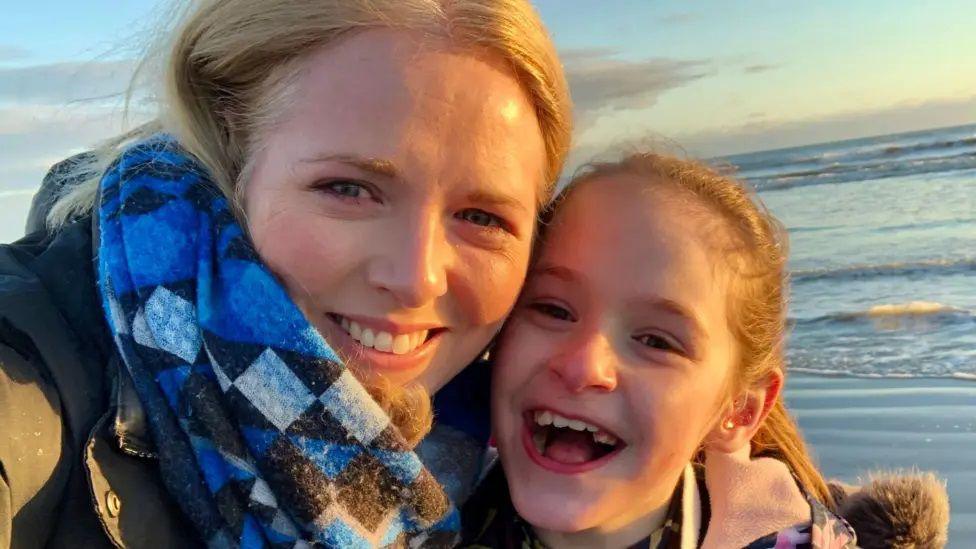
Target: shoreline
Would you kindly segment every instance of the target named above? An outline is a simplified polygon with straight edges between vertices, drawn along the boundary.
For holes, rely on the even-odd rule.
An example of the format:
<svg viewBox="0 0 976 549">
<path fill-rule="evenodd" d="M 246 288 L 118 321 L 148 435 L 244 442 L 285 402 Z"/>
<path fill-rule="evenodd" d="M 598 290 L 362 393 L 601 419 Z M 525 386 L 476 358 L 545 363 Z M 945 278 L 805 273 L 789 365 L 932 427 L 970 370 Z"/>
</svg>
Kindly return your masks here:
<svg viewBox="0 0 976 549">
<path fill-rule="evenodd" d="M 947 482 L 951 514 L 948 547 L 971 547 L 976 545 L 976 403 L 976 381 L 954 377 L 880 378 L 813 374 L 796 372 L 789 374 L 784 394 L 786 401 L 825 476 L 857 484 L 872 471 L 916 468 L 923 471 L 932 471 Z"/>
</svg>

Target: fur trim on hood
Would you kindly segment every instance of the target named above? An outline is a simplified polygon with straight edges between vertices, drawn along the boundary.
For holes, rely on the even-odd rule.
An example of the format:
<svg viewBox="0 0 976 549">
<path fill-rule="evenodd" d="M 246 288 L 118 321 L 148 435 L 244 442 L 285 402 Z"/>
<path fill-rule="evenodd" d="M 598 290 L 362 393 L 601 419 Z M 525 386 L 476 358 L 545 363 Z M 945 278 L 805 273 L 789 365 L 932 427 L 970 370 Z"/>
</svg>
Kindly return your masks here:
<svg viewBox="0 0 976 549">
<path fill-rule="evenodd" d="M 931 472 L 907 471 L 879 472 L 870 474 L 867 483 L 862 486 L 853 486 L 835 481 L 830 482 L 830 490 L 837 503 L 837 514 L 847 520 L 857 533 L 859 545 L 865 549 L 885 548 L 902 549 L 935 549 L 943 547 L 947 544 L 949 516 L 949 503 L 945 484 Z"/>
</svg>

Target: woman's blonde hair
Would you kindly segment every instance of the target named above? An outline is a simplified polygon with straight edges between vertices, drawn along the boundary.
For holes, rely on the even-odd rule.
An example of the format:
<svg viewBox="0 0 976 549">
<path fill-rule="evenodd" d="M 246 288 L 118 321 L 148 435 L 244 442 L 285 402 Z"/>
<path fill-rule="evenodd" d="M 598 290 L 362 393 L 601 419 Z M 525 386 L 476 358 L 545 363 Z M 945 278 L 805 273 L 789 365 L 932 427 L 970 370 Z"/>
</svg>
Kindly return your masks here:
<svg viewBox="0 0 976 549">
<path fill-rule="evenodd" d="M 586 182 L 609 176 L 627 175 L 639 177 L 646 185 L 666 186 L 688 194 L 701 203 L 728 228 L 727 235 L 735 245 L 729 258 L 735 271 L 730 285 L 729 326 L 737 344 L 737 363 L 730 382 L 730 397 L 745 388 L 760 385 L 774 371 L 785 372 L 785 340 L 787 301 L 787 238 L 784 228 L 747 186 L 700 162 L 647 152 L 630 153 L 620 161 L 595 163 L 582 167 L 551 208 L 558 216 L 558 205 Z M 751 441 L 751 455 L 777 458 L 786 463 L 804 490 L 829 506 L 833 506 L 833 499 L 822 476 L 811 457 L 795 422 L 789 414 L 780 395 L 775 402 L 772 410 Z"/>
<path fill-rule="evenodd" d="M 492 53 L 506 62 L 534 107 L 547 152 L 545 187 L 539 194 L 541 206 L 550 197 L 569 147 L 571 131 L 571 106 L 565 77 L 552 42 L 536 12 L 527 0 L 198 0 L 178 18 L 178 24 L 140 65 L 142 71 L 155 69 L 162 60 L 163 81 L 157 118 L 139 128 L 110 140 L 82 162 L 77 162 L 64 180 L 81 181 L 67 186 L 47 216 L 48 227 L 57 228 L 72 218 L 90 212 L 96 198 L 98 178 L 124 147 L 153 133 L 164 132 L 174 135 L 184 149 L 195 156 L 230 199 L 239 198 L 239 184 L 245 179 L 248 160 L 262 131 L 282 110 L 301 60 L 314 51 L 353 33 L 376 28 L 402 29 L 447 40 L 453 46 Z"/>
</svg>

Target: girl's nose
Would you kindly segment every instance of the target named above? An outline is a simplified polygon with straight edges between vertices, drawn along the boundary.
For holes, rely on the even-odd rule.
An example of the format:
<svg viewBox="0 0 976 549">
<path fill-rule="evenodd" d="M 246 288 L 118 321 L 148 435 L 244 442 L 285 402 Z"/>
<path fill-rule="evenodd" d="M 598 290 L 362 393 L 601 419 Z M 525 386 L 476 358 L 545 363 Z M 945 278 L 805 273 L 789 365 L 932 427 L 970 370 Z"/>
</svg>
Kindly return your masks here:
<svg viewBox="0 0 976 549">
<path fill-rule="evenodd" d="M 562 382 L 570 393 L 577 393 L 592 389 L 605 392 L 614 391 L 617 385 L 616 364 L 616 356 L 608 339 L 602 333 L 593 333 L 582 339 L 578 340 L 562 353 L 552 358 L 549 363 L 549 367 Z"/>
<path fill-rule="evenodd" d="M 404 228 L 402 234 L 392 235 L 379 253 L 371 263 L 367 275 L 369 284 L 390 293 L 403 308 L 418 308 L 447 293 L 447 269 L 454 251 L 440 222 L 434 219 L 428 219 Z"/>
</svg>

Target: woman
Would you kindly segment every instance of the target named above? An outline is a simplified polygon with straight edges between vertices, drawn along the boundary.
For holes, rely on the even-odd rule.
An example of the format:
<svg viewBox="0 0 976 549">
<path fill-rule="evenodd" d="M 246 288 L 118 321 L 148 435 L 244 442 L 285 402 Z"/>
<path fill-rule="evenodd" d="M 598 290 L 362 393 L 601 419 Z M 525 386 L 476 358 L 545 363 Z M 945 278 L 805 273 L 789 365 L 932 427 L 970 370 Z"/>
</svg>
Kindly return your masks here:
<svg viewBox="0 0 976 549">
<path fill-rule="evenodd" d="M 158 120 L 68 168 L 68 185 L 48 216 L 52 230 L 2 248 L 0 255 L 0 418 L 12 442 L 0 448 L 0 542 L 17 546 L 212 546 L 449 544 L 458 528 L 455 509 L 471 479 L 447 474 L 436 481 L 411 448 L 431 424 L 428 398 L 484 350 L 513 304 L 526 272 L 538 207 L 548 199 L 568 146 L 570 107 L 563 74 L 541 23 L 526 1 L 409 0 L 324 2 L 305 0 L 209 0 L 191 8 L 174 34 L 166 65 L 164 98 Z M 441 414 L 461 429 L 473 421 Z"/>
<path fill-rule="evenodd" d="M 639 152 L 614 163 L 596 164 L 574 180 L 557 202 L 538 257 L 519 302 L 494 351 L 492 427 L 501 460 L 464 511 L 466 545 L 498 547 L 650 547 L 847 548 L 857 544 L 853 529 L 829 510 L 835 503 L 783 403 L 786 243 L 777 223 L 738 182 L 694 162 Z M 881 535 L 876 529 L 865 540 L 871 547 L 913 542 L 914 535 Z M 876 497 L 874 515 L 907 516 L 911 514 Z M 905 486 L 894 489 L 919 500 L 926 496 Z"/>
</svg>

